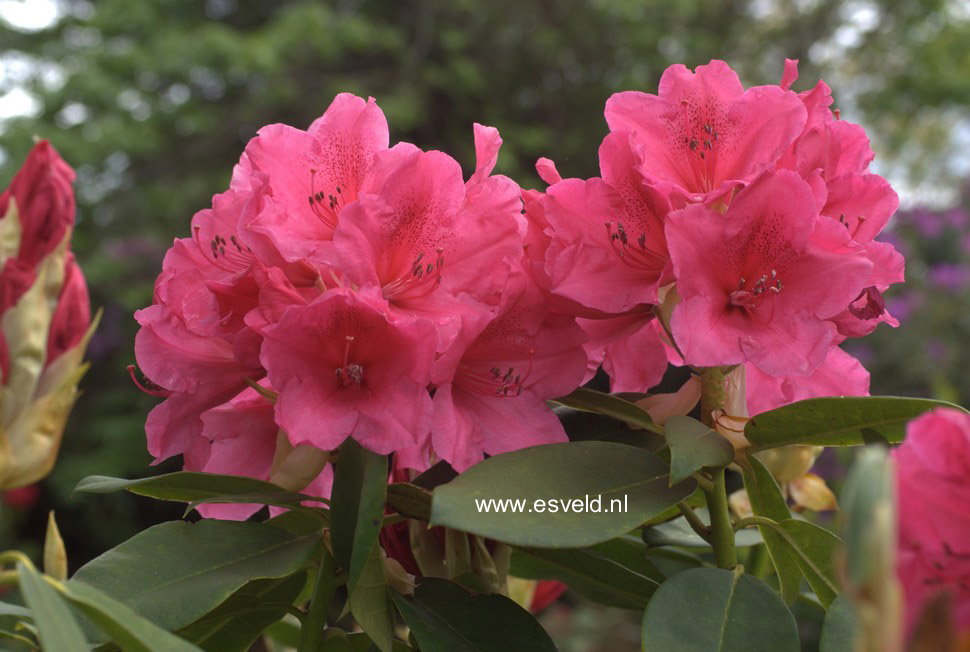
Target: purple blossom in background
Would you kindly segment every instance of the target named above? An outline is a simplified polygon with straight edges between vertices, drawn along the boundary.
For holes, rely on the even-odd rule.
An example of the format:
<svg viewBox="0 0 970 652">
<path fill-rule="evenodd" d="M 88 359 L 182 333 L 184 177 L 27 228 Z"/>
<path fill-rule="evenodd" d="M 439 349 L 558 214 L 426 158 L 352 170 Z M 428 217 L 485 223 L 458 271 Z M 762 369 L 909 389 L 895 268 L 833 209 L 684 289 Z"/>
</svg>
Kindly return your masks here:
<svg viewBox="0 0 970 652">
<path fill-rule="evenodd" d="M 878 241 L 887 243 L 891 245 L 905 257 L 909 257 L 911 249 L 906 241 L 897 233 L 893 231 L 884 231 L 874 238 Z M 968 239 L 965 244 L 970 248 L 970 235 L 968 235 Z"/>
<path fill-rule="evenodd" d="M 964 230 L 966 227 L 970 218 L 965 210 L 961 207 L 956 207 L 946 212 L 943 217 L 948 225 L 958 230 Z"/>
<path fill-rule="evenodd" d="M 930 359 L 937 363 L 943 363 L 948 357 L 948 350 L 946 344 L 941 340 L 933 338 L 928 340 L 926 344 L 926 353 Z"/>
<path fill-rule="evenodd" d="M 904 292 L 885 298 L 886 310 L 901 322 L 907 321 L 914 311 L 918 309 L 922 303 L 922 297 L 918 294 L 914 292 Z"/>
<path fill-rule="evenodd" d="M 909 215 L 909 219 L 914 225 L 922 236 L 928 238 L 935 238 L 941 234 L 945 225 L 938 214 L 924 209 L 918 209 L 913 211 Z"/>
<path fill-rule="evenodd" d="M 930 268 L 928 278 L 931 285 L 943 290 L 950 292 L 956 292 L 966 288 L 970 283 L 970 268 L 965 264 L 943 263 L 937 263 Z"/>
</svg>

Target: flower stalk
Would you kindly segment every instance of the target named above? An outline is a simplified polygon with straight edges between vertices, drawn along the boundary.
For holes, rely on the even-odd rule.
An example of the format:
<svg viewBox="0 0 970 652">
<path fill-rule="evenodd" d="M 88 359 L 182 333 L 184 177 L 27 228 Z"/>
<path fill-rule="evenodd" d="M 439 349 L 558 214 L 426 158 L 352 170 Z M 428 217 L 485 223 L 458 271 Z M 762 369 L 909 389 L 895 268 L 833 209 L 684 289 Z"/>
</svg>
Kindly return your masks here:
<svg viewBox="0 0 970 652">
<path fill-rule="evenodd" d="M 711 520 L 710 531 L 710 540 L 714 553 L 716 562 L 719 568 L 730 569 L 737 565 L 737 555 L 734 538 L 734 531 L 728 505 L 724 467 L 713 471 L 712 488 L 703 488 Z M 721 367 L 704 368 L 700 374 L 702 386 L 701 391 L 701 411 L 702 421 L 710 427 L 714 428 L 713 411 L 723 408 L 725 397 L 725 373 Z"/>
</svg>

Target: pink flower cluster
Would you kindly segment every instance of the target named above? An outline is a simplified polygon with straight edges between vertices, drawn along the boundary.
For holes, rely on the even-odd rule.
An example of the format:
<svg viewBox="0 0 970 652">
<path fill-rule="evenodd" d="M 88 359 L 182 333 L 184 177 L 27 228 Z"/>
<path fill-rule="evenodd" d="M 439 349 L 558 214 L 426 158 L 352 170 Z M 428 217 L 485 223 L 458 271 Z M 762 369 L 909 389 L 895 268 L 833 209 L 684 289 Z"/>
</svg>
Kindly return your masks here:
<svg viewBox="0 0 970 652">
<path fill-rule="evenodd" d="M 941 408 L 925 414 L 909 423 L 905 440 L 893 453 L 896 469 L 899 539 L 897 571 L 904 589 L 907 631 L 912 632 L 926 604 L 936 593 L 950 593 L 954 625 L 963 633 L 970 632 L 970 512 L 966 509 L 970 498 L 970 415 L 954 409 Z"/>
<path fill-rule="evenodd" d="M 550 161 L 541 160 L 537 170 L 550 186 L 545 193 L 532 192 L 526 199 L 531 236 L 538 244 L 528 248 L 531 275 L 550 293 L 559 308 L 578 316 L 588 334 L 591 369 L 601 363 L 611 377 L 613 391 L 644 391 L 660 380 L 669 362 L 702 367 L 745 364 L 751 414 L 811 396 L 868 394 L 869 377 L 863 366 L 837 346 L 847 338 L 868 334 L 881 322 L 897 325 L 885 309 L 881 292 L 903 279 L 903 258 L 890 244 L 874 240 L 899 205 L 896 194 L 884 179 L 867 171 L 873 155 L 862 127 L 839 119 L 828 86 L 820 81 L 810 90 L 798 94 L 789 88 L 797 78 L 797 62 L 788 59 L 781 84 L 744 89 L 734 71 L 719 60 L 691 71 L 679 64 L 664 72 L 657 95 L 631 91 L 615 94 L 607 101 L 605 114 L 610 130 L 599 149 L 601 178 L 562 180 Z"/>
<path fill-rule="evenodd" d="M 694 366 L 747 365 L 752 413 L 808 396 L 868 393 L 868 373 L 836 345 L 893 320 L 885 311 L 880 292 L 903 278 L 903 259 L 890 245 L 873 239 L 897 207 L 897 197 L 884 179 L 866 171 L 873 156 L 861 127 L 839 120 L 824 82 L 799 95 L 789 89 L 798 72 L 789 61 L 781 85 L 744 89 L 728 65 L 715 61 L 692 72 L 676 65 L 664 73 L 658 95 L 620 92 L 605 105 L 610 132 L 599 149 L 602 178 L 563 180 L 547 158 L 536 165 L 549 189 L 522 191 L 510 178 L 492 174 L 502 141 L 495 129 L 475 124 L 476 166 L 467 181 L 453 157 L 404 143 L 389 147 L 387 122 L 375 103 L 344 93 L 305 131 L 282 125 L 267 125 L 247 146 L 226 190 L 192 220 L 192 237 L 175 241 L 156 284 L 154 305 L 138 312 L 137 358 L 151 391 L 166 397 L 147 420 L 149 450 L 159 460 L 182 453 L 187 469 L 270 477 L 284 456 L 301 447 L 330 452 L 349 436 L 379 454 L 396 453 L 396 466 L 419 469 L 440 458 L 462 471 L 487 455 L 566 439 L 562 427 L 544 401 L 571 392 L 603 365 L 615 391 L 645 391 L 659 382 L 669 362 Z M 326 468 L 310 490 L 327 492 Z"/>
<path fill-rule="evenodd" d="M 585 335 L 572 317 L 556 313 L 524 268 L 523 245 L 526 232 L 519 187 L 507 177 L 492 174 L 502 141 L 496 129 L 475 124 L 476 168 L 467 181 L 453 157 L 402 143 L 390 147 L 386 119 L 374 101 L 343 93 L 306 131 L 279 124 L 265 127 L 247 146 L 225 192 L 215 196 L 212 207 L 194 215 L 191 237 L 174 241 L 157 280 L 153 305 L 138 312 L 137 359 L 149 390 L 166 398 L 150 415 L 146 426 L 150 452 L 159 460 L 182 453 L 186 469 L 241 474 L 268 480 L 278 457 L 302 446 L 330 452 L 348 437 L 381 454 L 396 453 L 398 466 L 423 469 L 434 459 L 445 459 L 461 471 L 488 455 L 567 438 L 545 401 L 574 390 L 586 372 Z M 307 490 L 326 495 L 330 476 L 325 469 Z M 248 513 L 215 509 L 215 513 L 244 517 Z"/>
</svg>

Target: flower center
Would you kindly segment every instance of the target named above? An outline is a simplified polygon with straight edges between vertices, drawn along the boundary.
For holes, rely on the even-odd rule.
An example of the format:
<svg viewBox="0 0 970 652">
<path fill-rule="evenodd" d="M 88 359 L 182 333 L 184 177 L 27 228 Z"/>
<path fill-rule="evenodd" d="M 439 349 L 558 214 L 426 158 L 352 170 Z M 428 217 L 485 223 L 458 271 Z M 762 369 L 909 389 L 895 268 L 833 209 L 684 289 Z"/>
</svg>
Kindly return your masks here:
<svg viewBox="0 0 970 652">
<path fill-rule="evenodd" d="M 465 390 L 491 397 L 508 398 L 519 396 L 531 372 L 534 350 L 530 348 L 528 365 L 524 373 L 519 373 L 514 366 L 510 366 L 504 370 L 497 366 L 485 370 L 466 363 L 459 364 L 453 383 Z"/>
<path fill-rule="evenodd" d="M 358 363 L 350 361 L 350 353 L 354 340 L 354 336 L 346 336 L 342 366 L 335 370 L 336 376 L 339 382 L 345 387 L 353 386 L 358 388 L 362 385 L 364 378 L 364 367 Z"/>
<path fill-rule="evenodd" d="M 315 181 L 317 170 L 311 168 L 311 193 L 307 198 L 312 211 L 323 223 L 331 229 L 336 229 L 339 213 L 347 203 L 340 185 L 336 186 L 333 192 L 316 191 Z"/>
<path fill-rule="evenodd" d="M 701 123 L 701 117 L 698 112 L 700 108 L 692 105 L 684 98 L 681 102 L 683 122 L 683 138 L 682 142 L 687 159 L 689 168 L 693 175 L 695 184 L 694 188 L 697 192 L 706 193 L 716 189 L 715 171 L 718 157 L 719 134 L 710 120 L 706 120 Z M 700 123 L 700 129 L 696 128 L 696 123 Z"/>
<path fill-rule="evenodd" d="M 652 271 L 664 265 L 666 261 L 664 257 L 648 248 L 647 243 L 647 237 L 645 232 L 641 232 L 633 243 L 630 238 L 622 223 L 610 221 L 605 223 L 611 248 L 621 261 L 632 268 Z"/>
<path fill-rule="evenodd" d="M 384 285 L 382 291 L 384 298 L 389 302 L 419 298 L 428 295 L 437 288 L 441 281 L 441 274 L 444 263 L 443 247 L 436 247 L 436 258 L 434 262 L 426 262 L 424 252 L 419 253 L 404 273 Z"/>
<path fill-rule="evenodd" d="M 193 226 L 193 239 L 204 256 L 208 252 L 216 266 L 226 271 L 235 273 L 249 268 L 255 258 L 250 248 L 240 243 L 235 235 L 231 235 L 228 241 L 221 234 L 215 234 L 207 246 L 203 245 L 200 239 L 201 235 L 201 226 Z"/>
<path fill-rule="evenodd" d="M 776 270 L 772 269 L 769 274 L 762 274 L 749 289 L 747 281 L 744 277 L 740 278 L 737 290 L 732 291 L 729 296 L 730 305 L 748 310 L 754 310 L 768 297 L 778 295 L 782 290 L 783 286 Z"/>
</svg>

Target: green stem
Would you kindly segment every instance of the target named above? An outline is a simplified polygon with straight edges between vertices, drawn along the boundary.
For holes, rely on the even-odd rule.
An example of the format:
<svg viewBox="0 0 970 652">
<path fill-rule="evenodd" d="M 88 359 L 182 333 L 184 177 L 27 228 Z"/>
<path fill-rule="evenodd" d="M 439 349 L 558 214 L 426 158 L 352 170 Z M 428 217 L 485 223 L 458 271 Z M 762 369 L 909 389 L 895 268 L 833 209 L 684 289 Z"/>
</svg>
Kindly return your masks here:
<svg viewBox="0 0 970 652">
<path fill-rule="evenodd" d="M 337 585 L 335 572 L 336 568 L 336 562 L 325 544 L 321 544 L 322 559 L 318 568 L 313 593 L 304 622 L 301 627 L 301 638 L 298 652 L 318 652 L 321 646 L 323 632 L 331 603 Z"/>
<path fill-rule="evenodd" d="M 704 540 L 710 542 L 710 530 L 697 515 L 689 505 L 682 501 L 676 505 L 692 529 Z"/>
<path fill-rule="evenodd" d="M 725 472 L 723 468 L 714 471 L 714 487 L 712 491 L 704 491 L 711 520 L 711 544 L 714 551 L 715 559 L 719 568 L 730 569 L 737 565 L 737 555 L 734 538 L 734 532 L 728 506 L 725 482 Z"/>
<path fill-rule="evenodd" d="M 713 488 L 703 488 L 710 516 L 710 540 L 718 567 L 726 569 L 730 569 L 737 565 L 737 553 L 734 540 L 734 531 L 730 515 L 727 497 L 724 468 L 713 470 Z M 701 420 L 709 427 L 714 428 L 712 412 L 723 407 L 725 396 L 725 370 L 719 366 L 701 369 Z"/>
<path fill-rule="evenodd" d="M 762 580 L 769 572 L 771 561 L 765 544 L 759 544 L 751 547 L 747 561 L 748 573 Z"/>
</svg>

